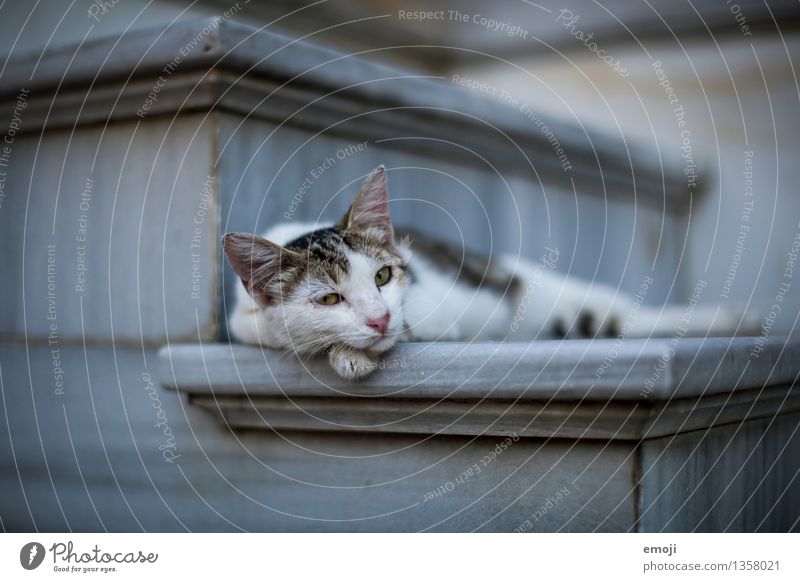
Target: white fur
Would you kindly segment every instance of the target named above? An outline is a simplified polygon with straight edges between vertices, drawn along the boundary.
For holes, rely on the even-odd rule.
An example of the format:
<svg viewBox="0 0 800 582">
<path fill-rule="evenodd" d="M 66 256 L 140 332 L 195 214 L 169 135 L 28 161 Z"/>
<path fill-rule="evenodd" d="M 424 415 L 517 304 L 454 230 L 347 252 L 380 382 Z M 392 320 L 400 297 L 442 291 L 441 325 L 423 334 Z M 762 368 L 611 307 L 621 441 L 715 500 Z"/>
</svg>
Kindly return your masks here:
<svg viewBox="0 0 800 582">
<path fill-rule="evenodd" d="M 416 280 L 407 291 L 404 310 L 410 338 L 425 341 L 479 339 L 500 339 L 507 330 L 511 309 L 508 301 L 494 291 L 476 288 L 457 281 L 451 276 L 443 272 L 419 254 L 411 254 L 407 260 Z"/>
<path fill-rule="evenodd" d="M 567 337 L 579 337 L 577 321 L 582 313 L 591 313 L 598 323 L 614 317 L 627 337 L 668 336 L 677 333 L 688 335 L 713 335 L 754 332 L 759 325 L 758 318 L 736 307 L 720 308 L 673 306 L 662 309 L 636 304 L 633 298 L 602 284 L 590 284 L 516 257 L 501 256 L 499 263 L 522 280 L 522 295 L 504 297 L 492 290 L 472 287 L 458 281 L 401 242 L 398 248 L 414 276 L 414 283 L 402 285 L 394 278 L 379 290 L 374 283 L 375 272 L 382 267 L 370 257 L 349 253 L 350 275 L 339 289 L 306 288 L 277 305 L 261 309 L 240 285 L 236 305 L 229 322 L 230 331 L 239 341 L 302 352 L 314 352 L 333 340 L 345 345 L 331 354 L 331 363 L 341 375 L 354 378 L 368 373 L 372 362 L 363 352 L 374 355 L 385 352 L 401 339 L 425 341 L 450 340 L 529 340 L 549 337 L 555 321 L 560 319 L 568 331 Z M 263 236 L 276 244 L 284 244 L 306 233 L 329 225 L 292 223 L 273 228 Z M 387 311 L 391 314 L 388 337 L 383 338 L 366 324 L 367 319 L 379 316 Z M 336 291 L 346 297 L 346 302 L 332 306 L 319 306 L 312 298 Z"/>
<path fill-rule="evenodd" d="M 228 323 L 233 336 L 240 341 L 276 348 L 290 348 L 297 352 L 315 352 L 333 343 L 341 343 L 352 348 L 378 354 L 387 351 L 400 339 L 404 329 L 403 304 L 405 284 L 395 277 L 379 289 L 373 280 L 377 271 L 385 265 L 377 262 L 371 257 L 352 252 L 347 255 L 350 267 L 348 278 L 335 288 L 320 284 L 301 286 L 293 295 L 272 306 L 259 307 L 242 286 L 238 288 L 236 305 Z M 310 231 L 329 226 L 320 224 L 289 224 L 279 226 L 265 233 L 264 238 L 282 245 Z M 367 325 L 367 320 L 380 317 L 388 312 L 390 316 L 387 332 L 384 336 Z M 346 300 L 334 305 L 319 305 L 316 299 L 329 293 L 339 293 Z"/>
</svg>

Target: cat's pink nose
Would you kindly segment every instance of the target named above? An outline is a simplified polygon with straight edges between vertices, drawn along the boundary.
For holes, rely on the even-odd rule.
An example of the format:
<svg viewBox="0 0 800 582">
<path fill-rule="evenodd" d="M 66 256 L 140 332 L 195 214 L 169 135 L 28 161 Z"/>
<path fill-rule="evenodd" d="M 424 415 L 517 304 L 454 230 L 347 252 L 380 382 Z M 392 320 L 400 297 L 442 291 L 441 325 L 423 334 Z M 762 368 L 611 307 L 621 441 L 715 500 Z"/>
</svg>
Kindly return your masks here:
<svg viewBox="0 0 800 582">
<path fill-rule="evenodd" d="M 385 334 L 387 329 L 390 318 L 390 315 L 387 311 L 383 316 L 376 318 L 371 318 L 366 320 L 366 324 L 371 328 L 374 329 L 383 335 Z"/>
</svg>

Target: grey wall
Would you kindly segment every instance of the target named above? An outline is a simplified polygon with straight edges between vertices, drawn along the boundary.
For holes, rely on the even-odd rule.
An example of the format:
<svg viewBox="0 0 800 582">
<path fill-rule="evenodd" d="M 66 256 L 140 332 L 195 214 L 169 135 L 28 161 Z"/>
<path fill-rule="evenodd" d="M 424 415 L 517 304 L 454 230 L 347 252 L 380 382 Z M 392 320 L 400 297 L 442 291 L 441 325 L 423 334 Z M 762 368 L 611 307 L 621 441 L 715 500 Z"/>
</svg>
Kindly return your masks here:
<svg viewBox="0 0 800 582">
<path fill-rule="evenodd" d="M 112 34 L 119 34 L 129 27 L 140 27 L 166 24 L 172 19 L 214 15 L 221 11 L 205 8 L 201 4 L 176 1 L 166 1 L 148 2 L 144 0 L 124 0 L 116 2 L 105 14 L 98 14 L 96 19 L 90 17 L 88 10 L 96 3 L 92 0 L 49 0 L 45 2 L 33 3 L 21 2 L 5 3 L 0 21 L 0 54 L 10 54 L 38 53 L 43 46 L 61 46 L 80 41 L 86 36 L 87 41 Z"/>
<path fill-rule="evenodd" d="M 142 530 L 332 529 L 363 508 L 353 529 L 514 529 L 566 484 L 572 489 L 567 501 L 538 525 L 545 529 L 628 529 L 637 509 L 629 492 L 637 468 L 632 459 L 633 444 L 585 441 L 573 450 L 569 441 L 526 440 L 459 495 L 420 505 L 425 493 L 452 479 L 496 444 L 493 439 L 438 438 L 418 447 L 416 437 L 296 434 L 292 445 L 279 435 L 227 430 L 175 393 L 148 389 L 143 373 L 155 381 L 154 350 L 137 345 L 214 338 L 222 313 L 216 278 L 224 272 L 229 300 L 233 278 L 219 254 L 218 239 L 226 230 L 261 230 L 279 221 L 311 170 L 353 141 L 344 133 L 320 135 L 303 146 L 310 133 L 299 127 L 283 127 L 265 142 L 275 123 L 229 113 L 124 121 L 17 135 L 0 210 L 0 270 L 6 277 L 0 291 L 0 381 L 0 434 L 0 519 L 10 529 Z M 625 193 L 608 200 L 514 175 L 506 183 L 480 162 L 455 164 L 447 155 L 433 158 L 371 139 L 365 150 L 338 161 L 309 187 L 293 218 L 336 218 L 344 209 L 359 177 L 380 162 L 390 166 L 392 211 L 398 224 L 420 226 L 480 251 L 517 251 L 536 259 L 546 245 L 559 247 L 564 271 L 635 290 L 652 266 L 658 279 L 646 302 L 683 301 L 698 277 L 710 281 L 703 301 L 718 301 L 742 219 L 744 150 L 754 150 L 755 209 L 730 298 L 769 308 L 777 292 L 798 220 L 796 82 L 784 54 L 796 51 L 797 37 L 750 44 L 731 36 L 720 47 L 690 45 L 691 63 L 676 46 L 652 51 L 663 60 L 691 120 L 695 152 L 705 169 L 706 194 L 693 198 L 691 211 L 645 204 Z M 464 67 L 462 71 L 524 95 L 526 100 L 575 122 L 603 126 L 613 132 L 676 151 L 676 127 L 647 61 L 637 51 L 619 49 L 632 71 L 630 82 L 611 76 L 588 56 L 571 55 L 574 65 L 539 57 L 527 65 L 542 81 L 499 67 Z M 21 51 L 119 32 L 129 26 L 160 24 L 181 13 L 184 3 L 155 2 L 141 13 L 145 0 L 122 1 L 94 24 L 85 13 L 91 2 L 81 1 L 60 21 L 66 1 L 39 4 L 28 22 L 26 3 L 6 4 L 0 23 L 0 53 Z M 651 508 L 638 507 L 649 527 L 658 528 L 684 490 L 710 471 L 716 484 L 733 480 L 732 493 L 745 496 L 757 488 L 758 466 L 780 456 L 774 452 L 755 457 L 743 479 L 698 463 L 691 471 L 654 460 L 663 446 L 691 458 L 690 438 L 646 444 L 646 461 L 659 477 L 654 487 L 677 474 L 676 484 Z M 93 181 L 86 222 L 88 271 L 85 291 L 76 292 L 81 201 L 89 175 Z M 787 442 L 793 416 L 774 429 L 754 425 L 742 434 L 740 453 L 756 449 L 752 437 L 767 431 L 773 445 Z M 789 330 L 800 305 L 796 292 L 788 295 L 774 330 Z M 199 233 L 194 232 L 207 177 L 217 178 Z M 192 297 L 194 234 L 199 236 L 200 295 Z M 48 244 L 54 244 L 54 297 L 48 297 Z M 406 476 L 423 466 L 421 475 L 381 489 L 374 484 Z M 722 514 L 700 525 L 712 530 L 737 516 Z M 594 466 L 590 483 L 573 482 L 588 465 Z M 158 411 L 167 418 L 175 439 L 165 438 Z M 733 523 L 749 528 L 758 512 L 746 505 L 747 520 Z M 172 445 L 182 461 L 178 466 L 163 457 Z M 219 13 L 195 6 L 182 17 Z M 59 344 L 44 345 L 55 321 Z M 384 455 L 372 465 L 353 456 Z M 792 475 L 781 471 L 773 483 L 786 484 Z M 598 108 L 598 93 L 608 100 L 610 110 Z M 517 478 L 489 491 L 517 470 Z M 595 503 L 583 509 L 577 500 L 589 498 Z M 698 504 L 714 492 L 698 491 Z M 375 517 L 388 507 L 399 514 Z M 54 299 L 56 320 L 47 319 Z M 559 109 L 558 95 L 571 107 Z M 711 448 L 703 461 L 717 458 Z M 486 493 L 483 502 L 465 507 Z"/>
<path fill-rule="evenodd" d="M 632 525 L 633 499 L 627 494 L 632 478 L 631 444 L 595 441 L 576 448 L 567 440 L 524 439 L 513 444 L 482 471 L 442 496 L 429 493 L 447 485 L 493 450 L 503 438 L 355 435 L 295 432 L 231 431 L 172 391 L 157 390 L 155 401 L 142 374 L 153 372 L 156 354 L 149 350 L 97 348 L 86 353 L 79 348 L 62 350 L 70 388 L 62 395 L 53 395 L 49 349 L 0 346 L 3 377 L 9 379 L 31 376 L 36 392 L 20 381 L 4 383 L 5 402 L 13 402 L 13 414 L 0 414 L 0 431 L 12 437 L 0 440 L 0 513 L 4 527 L 14 531 L 316 531 L 470 531 L 512 531 L 566 487 L 555 509 L 534 520 L 537 528 L 554 530 L 566 523 L 565 530 L 625 530 Z M 594 479 L 608 483 L 597 492 Z"/>
<path fill-rule="evenodd" d="M 0 210 L 0 230 L 4 252 L 0 254 L 0 269 L 12 275 L 0 287 L 0 299 L 5 307 L 0 314 L 0 337 L 45 341 L 55 328 L 56 339 L 139 343 L 193 338 L 213 336 L 216 295 L 216 264 L 210 259 L 217 244 L 215 185 L 209 201 L 203 201 L 204 182 L 213 172 L 210 134 L 216 120 L 197 115 L 174 120 L 158 119 L 54 131 L 15 137 L 5 183 L 6 197 Z"/>
</svg>

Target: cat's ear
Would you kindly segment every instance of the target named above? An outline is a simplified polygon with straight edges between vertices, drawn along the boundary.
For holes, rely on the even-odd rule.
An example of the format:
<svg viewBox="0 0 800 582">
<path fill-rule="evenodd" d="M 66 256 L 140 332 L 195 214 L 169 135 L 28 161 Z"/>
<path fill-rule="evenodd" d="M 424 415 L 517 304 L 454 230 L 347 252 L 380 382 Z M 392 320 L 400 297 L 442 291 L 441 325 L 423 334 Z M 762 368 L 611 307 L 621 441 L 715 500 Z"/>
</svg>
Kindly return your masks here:
<svg viewBox="0 0 800 582">
<path fill-rule="evenodd" d="M 252 234 L 238 233 L 228 233 L 223 238 L 223 249 L 228 260 L 233 269 L 253 298 L 263 304 L 267 304 L 278 298 L 279 290 L 274 284 L 277 276 L 281 271 L 297 264 L 300 259 L 300 254 Z"/>
<path fill-rule="evenodd" d="M 394 245 L 394 233 L 388 209 L 388 193 L 385 167 L 381 165 L 370 173 L 358 191 L 350 208 L 337 226 L 341 229 L 377 235 L 386 245 Z"/>
</svg>

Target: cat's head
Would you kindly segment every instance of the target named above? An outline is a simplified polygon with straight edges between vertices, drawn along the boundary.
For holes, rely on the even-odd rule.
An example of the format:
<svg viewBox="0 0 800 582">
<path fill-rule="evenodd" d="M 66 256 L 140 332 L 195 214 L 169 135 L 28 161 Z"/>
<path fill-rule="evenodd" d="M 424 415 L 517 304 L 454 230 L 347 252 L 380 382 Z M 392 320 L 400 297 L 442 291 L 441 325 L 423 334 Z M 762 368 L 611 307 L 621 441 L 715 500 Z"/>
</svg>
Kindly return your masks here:
<svg viewBox="0 0 800 582">
<path fill-rule="evenodd" d="M 234 233 L 224 236 L 223 246 L 229 262 L 252 298 L 269 312 L 272 323 L 283 327 L 290 345 L 297 351 L 316 351 L 331 345 L 342 344 L 379 353 L 390 349 L 398 340 L 403 331 L 403 301 L 408 282 L 403 254 L 395 243 L 393 229 L 388 210 L 388 195 L 385 169 L 381 165 L 366 178 L 345 216 L 333 227 L 316 230 L 282 246 L 250 234 Z"/>
</svg>

